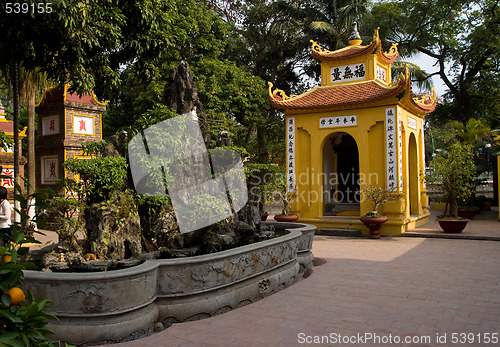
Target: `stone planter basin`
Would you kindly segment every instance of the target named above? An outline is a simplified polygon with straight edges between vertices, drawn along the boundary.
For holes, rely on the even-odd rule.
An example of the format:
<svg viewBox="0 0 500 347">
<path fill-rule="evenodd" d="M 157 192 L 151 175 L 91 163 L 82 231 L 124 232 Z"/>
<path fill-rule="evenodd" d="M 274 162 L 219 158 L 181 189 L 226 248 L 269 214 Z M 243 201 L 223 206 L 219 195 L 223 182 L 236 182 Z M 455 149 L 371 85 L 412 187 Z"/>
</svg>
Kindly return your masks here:
<svg viewBox="0 0 500 347">
<path fill-rule="evenodd" d="M 312 225 L 293 223 L 275 223 L 277 229 L 283 229 L 284 236 L 211 254 L 185 258 L 148 260 L 138 266 L 114 271 L 94 273 L 60 273 L 24 271 L 24 289 L 31 289 L 37 298 L 46 298 L 54 301 L 49 310 L 58 317 L 59 321 L 48 324 L 59 340 L 77 345 L 88 345 L 128 341 L 152 334 L 154 323 L 161 323 L 166 326 L 174 322 L 179 322 L 199 319 L 219 314 L 255 301 L 293 284 L 300 271 L 311 267 L 313 256 L 310 251 L 315 229 Z"/>
</svg>

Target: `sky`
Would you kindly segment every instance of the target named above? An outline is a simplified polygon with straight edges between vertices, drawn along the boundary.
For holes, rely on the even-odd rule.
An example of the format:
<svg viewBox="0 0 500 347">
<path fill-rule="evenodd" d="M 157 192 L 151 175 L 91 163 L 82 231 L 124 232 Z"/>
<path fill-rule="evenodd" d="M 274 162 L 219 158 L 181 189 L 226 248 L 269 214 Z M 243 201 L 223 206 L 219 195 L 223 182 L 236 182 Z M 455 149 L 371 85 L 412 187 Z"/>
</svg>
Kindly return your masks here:
<svg viewBox="0 0 500 347">
<path fill-rule="evenodd" d="M 433 73 L 439 70 L 438 66 L 433 66 L 437 60 L 424 54 L 421 53 L 415 56 L 405 59 L 417 65 L 428 73 Z M 447 89 L 448 89 L 444 83 L 438 75 L 432 76 L 432 78 L 436 92 L 438 98 L 443 96 Z"/>
</svg>

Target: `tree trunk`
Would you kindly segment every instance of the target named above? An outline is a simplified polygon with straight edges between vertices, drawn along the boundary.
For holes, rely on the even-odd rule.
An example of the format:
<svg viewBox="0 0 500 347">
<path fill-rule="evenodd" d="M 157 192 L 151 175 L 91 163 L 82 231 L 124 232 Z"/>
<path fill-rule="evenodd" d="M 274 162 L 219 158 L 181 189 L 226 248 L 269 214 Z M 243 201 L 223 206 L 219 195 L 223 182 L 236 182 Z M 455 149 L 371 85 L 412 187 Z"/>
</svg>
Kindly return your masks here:
<svg viewBox="0 0 500 347">
<path fill-rule="evenodd" d="M 266 145 L 265 136 L 265 128 L 261 126 L 257 126 L 257 131 L 258 152 L 259 161 L 263 163 L 268 163 L 269 161 L 269 152 Z"/>
<path fill-rule="evenodd" d="M 449 201 L 450 216 L 454 218 L 458 218 L 458 203 L 456 198 L 454 194 L 450 196 Z"/>
<path fill-rule="evenodd" d="M 28 145 L 28 170 L 27 174 L 28 184 L 27 190 L 28 196 L 34 195 L 36 187 L 36 169 L 35 146 L 35 85 L 31 81 L 27 87 L 26 98 L 27 96 L 27 117 L 28 127 L 27 131 Z M 36 224 L 33 220 L 35 215 L 35 199 L 29 197 L 27 203 L 28 203 L 28 214 L 30 218 L 28 221 L 28 230 L 37 230 Z"/>
<path fill-rule="evenodd" d="M 15 186 L 14 190 L 16 190 L 19 185 L 20 181 L 20 174 L 19 170 L 20 166 L 19 164 L 20 158 L 19 133 L 19 70 L 18 72 L 19 67 L 17 61 L 13 65 L 12 80 L 14 96 L 14 118 L 13 122 L 14 144 L 14 182 Z M 14 214 L 14 222 L 20 222 L 20 216 L 16 211 Z M 20 209 L 19 203 L 16 199 L 14 202 L 14 207 L 18 210 Z"/>
<path fill-rule="evenodd" d="M 470 101 L 469 84 L 468 86 L 464 80 L 459 85 L 459 97 L 455 99 L 458 104 L 458 115 L 457 120 L 461 122 L 462 124 L 466 125 L 467 121 L 471 118 Z"/>
<path fill-rule="evenodd" d="M 492 162 L 491 169 L 493 173 L 493 198 L 495 203 L 499 201 L 499 185 L 498 183 L 499 177 L 498 175 L 499 171 L 497 158 L 493 156 L 492 158 L 491 156 Z"/>
<path fill-rule="evenodd" d="M 255 125 L 251 125 L 248 130 L 245 139 L 245 147 L 248 146 L 251 141 L 254 137 L 254 133 L 256 132 L 256 128 Z"/>
<path fill-rule="evenodd" d="M 28 186 L 28 195 L 34 194 L 35 190 L 36 171 L 35 146 L 35 89 L 34 85 L 30 83 L 27 89 L 27 117 L 28 127 L 27 131 L 28 149 L 28 168 L 27 177 L 30 184 Z"/>
</svg>

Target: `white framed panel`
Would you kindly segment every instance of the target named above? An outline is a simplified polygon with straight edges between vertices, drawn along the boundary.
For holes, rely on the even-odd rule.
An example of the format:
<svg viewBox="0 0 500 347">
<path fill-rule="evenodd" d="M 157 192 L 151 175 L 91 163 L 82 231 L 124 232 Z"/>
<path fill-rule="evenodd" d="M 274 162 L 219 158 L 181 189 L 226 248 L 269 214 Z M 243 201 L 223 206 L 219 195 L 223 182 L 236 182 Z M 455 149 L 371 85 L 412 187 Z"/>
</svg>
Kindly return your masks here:
<svg viewBox="0 0 500 347">
<path fill-rule="evenodd" d="M 355 115 L 352 115 L 348 116 L 330 117 L 320 118 L 320 122 L 319 127 L 322 128 L 342 127 L 357 126 L 357 116 Z"/>
<path fill-rule="evenodd" d="M 94 116 L 84 115 L 79 115 L 75 114 L 74 116 L 73 114 L 73 133 L 75 134 L 86 135 L 94 135 L 95 133 L 95 118 Z"/>
<path fill-rule="evenodd" d="M 290 116 L 287 120 L 287 176 L 286 174 L 287 180 L 287 192 L 293 192 L 295 189 L 296 175 L 295 158 L 295 146 L 296 142 L 295 135 L 295 118 Z"/>
<path fill-rule="evenodd" d="M 408 117 L 408 127 L 414 130 L 417 130 L 417 120 L 411 117 Z"/>
<path fill-rule="evenodd" d="M 385 127 L 386 137 L 386 185 L 388 189 L 397 189 L 398 185 L 398 174 L 397 155 L 398 151 L 397 142 L 397 131 L 399 126 L 395 112 L 395 108 L 394 107 L 385 109 L 386 117 Z"/>
<path fill-rule="evenodd" d="M 346 65 L 331 67 L 331 82 L 336 83 L 362 80 L 366 78 L 366 68 L 365 63 L 354 64 Z"/>
<path fill-rule="evenodd" d="M 47 116 L 42 118 L 42 136 L 58 134 L 60 131 L 59 116 L 57 115 L 53 115 L 51 116 Z"/>
<path fill-rule="evenodd" d="M 399 125 L 398 128 L 398 133 L 399 163 L 398 177 L 399 183 L 399 191 L 403 192 L 403 144 L 402 129 L 403 123 L 402 125 L 401 109 L 398 109 L 398 117 L 397 121 Z"/>
<path fill-rule="evenodd" d="M 59 178 L 59 172 L 58 168 L 59 164 L 59 160 L 58 156 L 45 156 L 41 158 L 42 177 L 42 184 L 55 184 Z"/>
<path fill-rule="evenodd" d="M 376 78 L 384 82 L 388 81 L 387 80 L 387 69 L 379 65 L 377 65 L 376 68 Z"/>
<path fill-rule="evenodd" d="M 14 188 L 14 171 L 13 167 L 5 166 L 4 167 L 3 165 L 1 174 L 4 175 L 11 177 L 10 179 L 6 178 L 2 178 L 0 181 L 1 181 L 1 186 L 2 186 L 6 188 Z"/>
</svg>

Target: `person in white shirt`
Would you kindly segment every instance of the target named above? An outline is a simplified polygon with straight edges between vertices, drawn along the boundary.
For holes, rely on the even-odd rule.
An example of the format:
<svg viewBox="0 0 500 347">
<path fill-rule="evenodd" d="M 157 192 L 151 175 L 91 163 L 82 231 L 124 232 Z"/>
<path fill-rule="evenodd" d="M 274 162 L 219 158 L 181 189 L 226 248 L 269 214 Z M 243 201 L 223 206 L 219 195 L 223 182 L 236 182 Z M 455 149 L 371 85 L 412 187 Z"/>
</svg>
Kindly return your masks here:
<svg viewBox="0 0 500 347">
<path fill-rule="evenodd" d="M 11 205 L 7 199 L 7 190 L 4 186 L 0 186 L 0 233 L 5 233 L 12 236 L 11 219 Z"/>
</svg>

